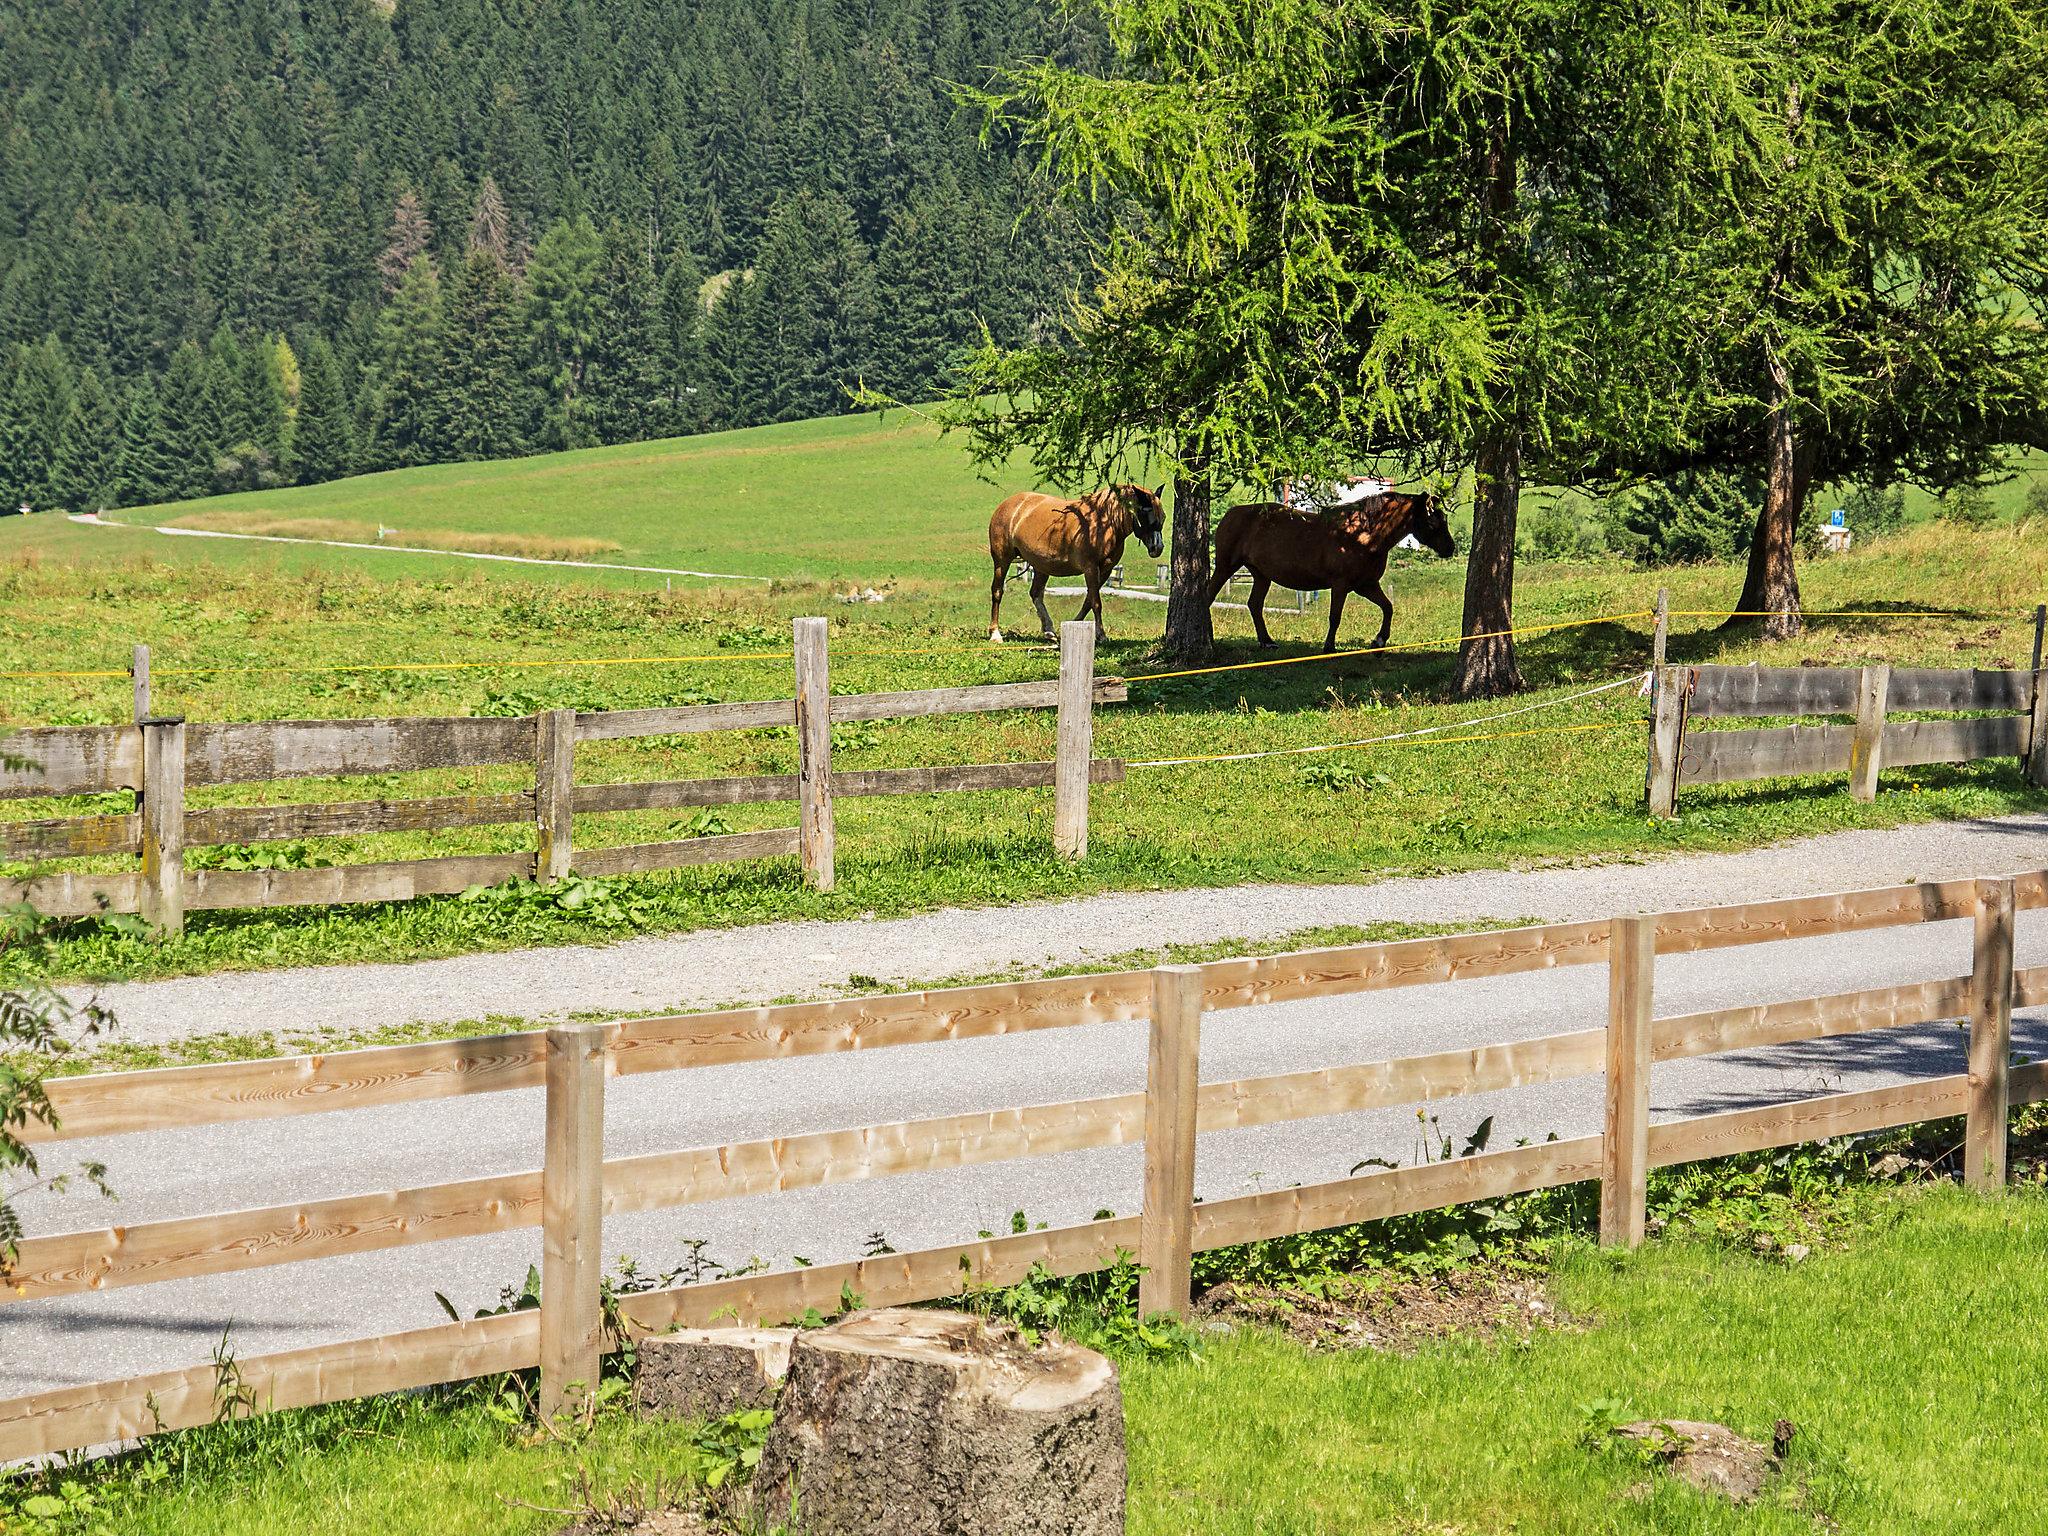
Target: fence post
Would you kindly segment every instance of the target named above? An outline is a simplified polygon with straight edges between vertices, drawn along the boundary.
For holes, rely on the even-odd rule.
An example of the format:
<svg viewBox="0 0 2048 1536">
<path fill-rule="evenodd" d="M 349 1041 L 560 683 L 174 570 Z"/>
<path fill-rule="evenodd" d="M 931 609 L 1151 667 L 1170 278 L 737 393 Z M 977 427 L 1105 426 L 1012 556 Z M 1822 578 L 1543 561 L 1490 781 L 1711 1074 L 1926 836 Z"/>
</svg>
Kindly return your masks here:
<svg viewBox="0 0 2048 1536">
<path fill-rule="evenodd" d="M 143 785 L 140 798 L 141 834 L 141 885 L 139 906 L 142 919 L 159 935 L 181 934 L 184 923 L 185 722 L 179 717 L 145 719 L 141 724 L 143 747 Z"/>
<path fill-rule="evenodd" d="M 1648 1106 L 1656 917 L 1626 916 L 1612 919 L 1609 938 L 1609 1013 L 1607 1025 L 1600 1226 L 1601 1244 L 1636 1247 L 1645 1236 L 1648 1151 Z"/>
<path fill-rule="evenodd" d="M 2037 786 L 2048 787 L 2048 674 L 2037 666 L 2032 675 L 2033 680 L 2032 703 L 2028 754 L 2025 764 L 2028 779 Z"/>
<path fill-rule="evenodd" d="M 2030 670 L 2037 672 L 2041 670 L 2043 662 L 2044 631 L 2048 631 L 2048 604 L 2036 604 L 2034 624 L 2034 637 L 2031 666 Z"/>
<path fill-rule="evenodd" d="M 1653 685 L 1654 713 L 1649 748 L 1647 808 L 1652 817 L 1667 818 L 1675 817 L 1675 800 L 1684 727 L 1685 681 L 1683 669 L 1665 667 L 1656 672 Z"/>
<path fill-rule="evenodd" d="M 2015 894 L 2014 882 L 2009 878 L 1976 881 L 1972 987 L 1972 1010 L 1967 1069 L 1968 1099 L 1965 1147 L 1964 1183 L 1979 1190 L 2003 1188 L 2006 1180 Z"/>
<path fill-rule="evenodd" d="M 1079 860 L 1087 855 L 1092 739 L 1092 715 L 1096 636 L 1092 622 L 1068 621 L 1061 624 L 1055 776 L 1055 852 L 1064 859 Z"/>
<path fill-rule="evenodd" d="M 150 650 L 146 644 L 137 644 L 132 647 L 131 672 L 133 684 L 133 699 L 134 719 L 138 725 L 152 716 L 150 670 Z"/>
<path fill-rule="evenodd" d="M 535 880 L 543 885 L 568 876 L 572 859 L 574 756 L 577 713 L 573 708 L 540 712 L 536 717 L 535 815 L 537 838 Z"/>
<path fill-rule="evenodd" d="M 577 1412 L 599 1385 L 603 1327 L 600 1285 L 602 1273 L 603 1127 L 609 1027 L 598 1024 L 554 1026 L 548 1030 L 542 1206 L 543 1250 L 540 1332 L 540 1413 L 545 1421 L 564 1411 Z"/>
<path fill-rule="evenodd" d="M 1152 973 L 1152 1003 L 1147 1072 L 1143 1199 L 1140 1230 L 1140 1317 L 1166 1311 L 1184 1317 L 1190 1303 L 1200 1035 L 1203 1006 L 1201 967 L 1189 965 L 1157 966 Z"/>
<path fill-rule="evenodd" d="M 1667 588 L 1659 587 L 1656 592 L 1653 629 L 1653 669 L 1660 673 L 1666 665 L 1667 655 L 1669 611 L 1669 596 Z"/>
<path fill-rule="evenodd" d="M 1850 753 L 1850 787 L 1853 798 L 1864 803 L 1874 801 L 1882 765 L 1882 741 L 1887 707 L 1890 666 L 1886 664 L 1862 667 L 1859 674 L 1856 719 Z"/>
<path fill-rule="evenodd" d="M 813 617 L 794 620 L 795 719 L 797 739 L 800 812 L 799 851 L 806 882 L 826 892 L 834 887 L 834 819 L 830 780 L 830 701 L 827 626 L 825 618 Z"/>
</svg>

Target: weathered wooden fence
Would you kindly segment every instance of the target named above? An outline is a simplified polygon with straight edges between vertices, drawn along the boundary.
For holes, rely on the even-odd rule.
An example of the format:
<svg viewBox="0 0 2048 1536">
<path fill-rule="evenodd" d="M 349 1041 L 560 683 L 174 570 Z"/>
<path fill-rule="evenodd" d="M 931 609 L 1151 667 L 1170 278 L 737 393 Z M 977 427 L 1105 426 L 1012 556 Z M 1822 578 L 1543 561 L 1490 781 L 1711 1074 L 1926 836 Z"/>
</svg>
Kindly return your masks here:
<svg viewBox="0 0 2048 1536">
<path fill-rule="evenodd" d="M 313 1056 L 69 1078 L 49 1084 L 59 1130 L 32 1128 L 44 1142 L 410 1103 L 522 1088 L 545 1088 L 544 1166 L 464 1181 L 25 1239 L 0 1304 L 541 1226 L 544 1257 L 542 1308 L 240 1360 L 238 1378 L 260 1408 L 294 1407 L 539 1366 L 549 1408 L 596 1380 L 603 1338 L 599 1286 L 604 1217 L 615 1214 L 1143 1141 L 1142 1212 L 1091 1224 L 661 1290 L 620 1299 L 627 1330 L 781 1319 L 835 1306 L 847 1286 L 875 1305 L 915 1302 L 1020 1280 L 1035 1263 L 1069 1275 L 1107 1266 L 1121 1249 L 1142 1256 L 1144 1309 L 1183 1308 L 1194 1251 L 1587 1180 L 1602 1181 L 1602 1237 L 1621 1244 L 1641 1238 L 1648 1168 L 1949 1116 L 1966 1116 L 1969 1182 L 2002 1181 L 2007 1106 L 2048 1097 L 2048 1063 L 2010 1067 L 2011 1008 L 2048 1001 L 2048 966 L 2014 970 L 2014 909 L 2048 907 L 2048 869 L 2005 879 L 1933 882 L 1833 895 L 1089 976 L 756 1008 Z M 1144 1092 L 609 1159 L 602 1156 L 606 1082 L 615 1076 L 1150 1018 Z M 1199 1082 L 1202 1018 L 1210 1011 L 1604 962 L 1611 978 L 1605 1026 L 1534 1039 L 1231 1082 Z M 1607 1114 L 1601 1134 L 1195 1204 L 1196 1133 L 1334 1115 L 1605 1073 Z M 1953 978 L 1664 1017 L 1654 1014 L 1654 957 L 1950 919 L 1975 921 L 1968 968 Z M 1647 1110 L 1651 1063 L 1956 1017 L 1970 1021 L 1967 1073 L 1652 1124 Z M 221 1412 L 211 1364 L 49 1391 L 0 1404 L 0 1461 L 209 1422 Z"/>
<path fill-rule="evenodd" d="M 1121 680 L 1095 677 L 1093 626 L 1063 625 L 1057 680 L 834 697 L 830 692 L 825 620 L 795 620 L 794 696 L 753 702 L 598 712 L 557 710 L 520 718 L 415 718 L 204 723 L 163 716 L 132 725 L 28 729 L 5 736 L 0 749 L 28 766 L 0 768 L 0 800 L 134 791 L 132 813 L 0 822 L 0 861 L 46 861 L 119 854 L 139 855 L 140 869 L 110 873 L 58 872 L 0 883 L 0 902 L 30 901 L 49 916 L 138 911 L 159 930 L 177 931 L 189 910 L 404 900 L 522 876 L 548 882 L 571 874 L 614 875 L 732 860 L 799 855 L 808 881 L 826 889 L 834 883 L 834 801 L 851 797 L 1042 787 L 1055 788 L 1055 845 L 1068 858 L 1086 854 L 1089 784 L 1122 780 L 1122 762 L 1092 758 L 1093 706 L 1126 698 Z M 830 727 L 849 722 L 1041 708 L 1058 710 L 1056 757 L 1042 762 L 833 771 Z M 579 743 L 771 727 L 795 727 L 798 767 L 795 774 L 578 785 L 574 754 Z M 536 850 L 306 869 L 186 869 L 186 848 L 522 823 L 534 824 Z M 533 788 L 516 792 L 344 803 L 190 808 L 186 791 L 203 786 L 527 763 L 534 765 Z M 574 815 L 798 801 L 799 825 L 621 847 L 576 848 L 570 835 Z M 138 661 L 138 699 L 146 685 L 146 662 Z"/>
<path fill-rule="evenodd" d="M 1741 666 L 1658 667 L 1655 677 L 1655 707 L 1649 743 L 1648 798 L 1652 815 L 1673 816 L 1679 789 L 1690 786 L 1810 774 L 1847 773 L 1855 798 L 1873 800 L 1882 768 L 2012 757 L 2021 761 L 2034 784 L 2048 786 L 2048 672 L 2034 671 L 1898 668 L 1882 665 L 1859 668 L 1796 668 Z M 1796 724 L 1756 729 L 1694 730 L 1695 720 L 1803 716 L 1847 716 L 1854 724 Z M 1890 720 L 1888 713 L 1972 714 L 1974 718 Z"/>
</svg>

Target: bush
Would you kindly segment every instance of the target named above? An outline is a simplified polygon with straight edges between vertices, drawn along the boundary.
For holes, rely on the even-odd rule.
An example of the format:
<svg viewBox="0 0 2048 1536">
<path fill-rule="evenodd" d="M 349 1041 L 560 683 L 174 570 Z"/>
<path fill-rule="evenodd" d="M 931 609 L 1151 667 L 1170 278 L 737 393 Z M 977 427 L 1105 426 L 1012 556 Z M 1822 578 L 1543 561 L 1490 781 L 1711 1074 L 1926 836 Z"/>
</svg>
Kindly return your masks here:
<svg viewBox="0 0 2048 1536">
<path fill-rule="evenodd" d="M 1582 496 L 1570 492 L 1525 503 L 1518 531 L 1518 543 L 1523 556 L 1540 561 L 1593 559 L 1606 552 L 1607 544 L 1600 508 Z"/>
<path fill-rule="evenodd" d="M 1979 484 L 1971 483 L 1956 487 L 1944 494 L 1941 499 L 1939 515 L 1942 520 L 1957 526 L 1973 530 L 1985 527 L 1994 521 L 1996 515 L 1988 489 Z"/>
<path fill-rule="evenodd" d="M 1898 532 L 1904 521 L 1905 496 L 1903 486 L 1856 485 L 1850 490 L 1840 504 L 1853 537 L 1860 544 L 1888 537 Z M 1826 525 L 1824 516 L 1817 521 L 1816 528 Z"/>
<path fill-rule="evenodd" d="M 1746 554 L 1763 494 L 1763 484 L 1753 477 L 1720 470 L 1699 470 L 1653 482 L 1610 503 L 1609 544 L 1642 567 L 1732 560 Z"/>
</svg>

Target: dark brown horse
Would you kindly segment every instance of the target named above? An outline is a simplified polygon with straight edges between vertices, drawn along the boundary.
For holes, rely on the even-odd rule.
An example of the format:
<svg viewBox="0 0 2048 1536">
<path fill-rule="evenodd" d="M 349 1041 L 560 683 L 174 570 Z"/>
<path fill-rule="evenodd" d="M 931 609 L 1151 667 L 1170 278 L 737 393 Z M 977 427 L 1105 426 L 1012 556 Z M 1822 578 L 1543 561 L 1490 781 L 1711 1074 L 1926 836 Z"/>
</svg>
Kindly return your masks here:
<svg viewBox="0 0 2048 1536">
<path fill-rule="evenodd" d="M 1248 603 L 1261 647 L 1273 647 L 1262 608 L 1269 588 L 1276 582 L 1299 591 L 1330 590 L 1331 596 L 1325 651 L 1334 651 L 1346 596 L 1354 592 L 1377 603 L 1384 616 L 1373 646 L 1386 644 L 1395 610 L 1380 585 L 1391 549 L 1410 532 L 1423 545 L 1444 558 L 1455 554 L 1455 543 L 1436 496 L 1387 493 L 1320 512 L 1298 512 L 1271 502 L 1232 506 L 1217 527 L 1215 573 L 1209 594 L 1211 603 L 1238 570 L 1248 568 L 1254 579 Z"/>
<path fill-rule="evenodd" d="M 1098 637 L 1103 634 L 1101 587 L 1120 559 L 1126 540 L 1135 530 L 1154 559 L 1163 551 L 1163 485 L 1156 491 L 1133 485 L 1118 485 L 1074 499 L 1027 492 L 1006 498 L 992 515 L 988 542 L 994 568 L 990 640 L 1001 642 L 1000 608 L 1009 567 L 1019 558 L 1032 567 L 1031 598 L 1048 640 L 1053 638 L 1053 624 L 1043 599 L 1051 575 L 1080 575 L 1086 582 L 1086 595 L 1077 620 L 1094 613 Z"/>
</svg>

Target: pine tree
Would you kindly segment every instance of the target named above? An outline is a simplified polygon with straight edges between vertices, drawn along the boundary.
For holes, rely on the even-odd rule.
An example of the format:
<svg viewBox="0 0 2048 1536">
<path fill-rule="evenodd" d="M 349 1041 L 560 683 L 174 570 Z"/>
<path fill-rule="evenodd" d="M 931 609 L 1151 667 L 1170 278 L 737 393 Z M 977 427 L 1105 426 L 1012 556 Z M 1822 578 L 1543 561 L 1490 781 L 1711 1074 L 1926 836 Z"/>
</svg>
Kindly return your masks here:
<svg viewBox="0 0 2048 1536">
<path fill-rule="evenodd" d="M 704 274 L 687 247 L 678 247 L 671 255 L 662 274 L 660 298 L 660 389 L 664 407 L 663 432 L 679 435 L 703 431 L 717 408 L 705 346 Z"/>
<path fill-rule="evenodd" d="M 496 257 L 501 264 L 509 265 L 511 258 L 511 227 L 509 213 L 497 183 L 492 176 L 486 174 L 479 188 L 470 224 L 468 247 L 470 253 L 484 252 Z"/>
<path fill-rule="evenodd" d="M 288 422 L 288 403 L 279 350 L 282 338 L 253 338 L 242 353 L 240 386 L 249 441 L 275 462 L 283 460 Z"/>
<path fill-rule="evenodd" d="M 435 413 L 437 376 L 442 362 L 442 323 L 440 286 L 432 264 L 424 255 L 415 260 L 402 285 L 378 318 L 375 335 L 374 425 L 364 453 L 370 468 L 385 469 L 433 462 L 442 447 Z"/>
<path fill-rule="evenodd" d="M 51 477 L 53 503 L 73 512 L 90 513 L 109 505 L 114 498 L 115 469 L 121 433 L 114 403 L 94 368 L 81 371 Z"/>
<path fill-rule="evenodd" d="M 585 369 L 583 409 L 586 429 L 598 443 L 623 443 L 664 433 L 661 366 L 662 297 L 642 243 L 618 223 L 607 226 L 600 243 L 600 259 L 595 281 L 595 321 L 592 350 Z"/>
<path fill-rule="evenodd" d="M 117 503 L 126 506 L 149 505 L 176 497 L 176 477 L 165 449 L 164 431 L 156 388 L 146 376 L 132 387 L 122 419 L 115 491 Z"/>
<path fill-rule="evenodd" d="M 354 467 L 356 451 L 354 409 L 334 352 L 325 339 L 315 334 L 304 339 L 298 404 L 293 423 L 291 468 L 296 479 L 303 483 L 320 483 L 347 475 Z"/>
<path fill-rule="evenodd" d="M 230 330 L 224 324 L 216 329 L 207 349 L 206 403 L 212 419 L 211 436 L 221 451 L 232 450 L 255 440 L 255 425 L 246 388 L 244 353 Z"/>
<path fill-rule="evenodd" d="M 74 400 L 73 372 L 61 343 L 53 335 L 36 344 L 20 348 L 11 374 L 10 401 L 4 420 L 5 440 L 0 440 L 1 494 L 10 510 L 25 504 L 35 511 L 54 505 L 53 474 Z"/>
<path fill-rule="evenodd" d="M 376 262 L 384 296 L 389 300 L 402 287 L 416 263 L 423 259 L 430 261 L 433 231 L 418 193 L 407 187 L 395 203 L 384 247 Z"/>
<path fill-rule="evenodd" d="M 158 396 L 156 443 L 163 465 L 160 489 L 164 499 L 183 499 L 206 494 L 212 487 L 215 457 L 223 445 L 217 438 L 218 418 L 209 401 L 209 371 L 206 354 L 189 340 L 175 352 Z"/>
<path fill-rule="evenodd" d="M 517 280 L 487 246 L 479 246 L 456 271 L 446 294 L 446 331 L 453 343 L 447 347 L 437 381 L 435 415 L 445 456 L 465 460 L 514 456 L 524 452 L 535 411 L 534 395 L 525 368 L 524 302 Z"/>
<path fill-rule="evenodd" d="M 585 367 L 596 338 L 596 282 L 601 240 L 587 215 L 552 224 L 537 246 L 527 272 L 527 322 L 531 376 L 543 396 L 539 443 L 551 449 L 586 445 L 591 440 L 581 419 L 580 400 Z"/>
</svg>

